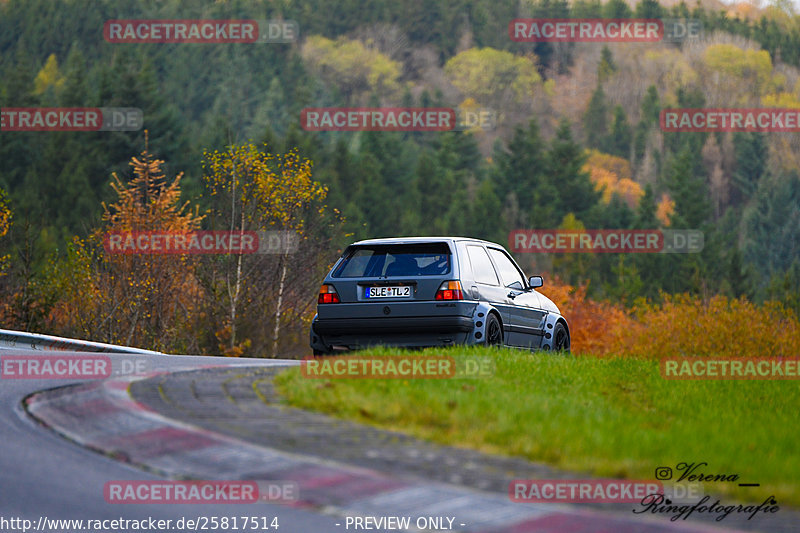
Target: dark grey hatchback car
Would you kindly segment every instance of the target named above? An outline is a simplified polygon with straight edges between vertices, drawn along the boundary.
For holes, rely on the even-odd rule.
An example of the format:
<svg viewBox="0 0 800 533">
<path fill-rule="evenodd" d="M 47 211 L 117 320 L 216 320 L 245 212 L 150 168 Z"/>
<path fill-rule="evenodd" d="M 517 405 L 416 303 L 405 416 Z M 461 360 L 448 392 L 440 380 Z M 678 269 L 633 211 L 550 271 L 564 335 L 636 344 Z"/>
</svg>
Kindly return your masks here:
<svg viewBox="0 0 800 533">
<path fill-rule="evenodd" d="M 569 325 L 553 302 L 535 290 L 544 283 L 539 275 L 526 279 L 521 269 L 502 246 L 487 241 L 458 237 L 421 237 L 364 240 L 349 245 L 326 277 L 320 289 L 317 310 L 310 331 L 311 346 L 315 355 L 331 354 L 339 350 L 352 350 L 374 345 L 413 347 L 447 346 L 457 344 L 493 344 L 534 349 L 570 350 Z"/>
</svg>

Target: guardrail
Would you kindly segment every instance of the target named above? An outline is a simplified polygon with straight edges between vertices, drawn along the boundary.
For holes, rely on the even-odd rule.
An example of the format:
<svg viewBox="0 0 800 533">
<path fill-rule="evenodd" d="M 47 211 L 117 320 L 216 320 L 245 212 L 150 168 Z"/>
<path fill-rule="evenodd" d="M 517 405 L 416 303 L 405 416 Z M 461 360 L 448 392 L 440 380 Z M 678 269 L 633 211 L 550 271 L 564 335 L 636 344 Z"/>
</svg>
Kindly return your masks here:
<svg viewBox="0 0 800 533">
<path fill-rule="evenodd" d="M 118 353 L 150 355 L 166 355 L 161 352 L 103 343 L 59 337 L 55 336 L 0 329 L 0 350 L 18 349 L 48 351 L 67 351 L 90 352 Z"/>
</svg>

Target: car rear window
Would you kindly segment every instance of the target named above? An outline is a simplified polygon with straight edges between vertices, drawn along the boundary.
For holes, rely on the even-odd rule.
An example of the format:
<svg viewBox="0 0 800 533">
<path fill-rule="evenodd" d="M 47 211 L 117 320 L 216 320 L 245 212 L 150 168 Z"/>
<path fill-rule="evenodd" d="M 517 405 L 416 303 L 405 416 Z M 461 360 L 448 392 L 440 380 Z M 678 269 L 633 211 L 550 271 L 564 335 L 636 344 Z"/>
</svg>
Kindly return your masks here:
<svg viewBox="0 0 800 533">
<path fill-rule="evenodd" d="M 411 244 L 369 245 L 352 247 L 346 254 L 344 259 L 333 273 L 333 277 L 340 278 L 375 277 L 406 277 L 444 275 L 449 273 L 451 269 L 451 251 L 447 243 L 416 243 Z"/>
</svg>

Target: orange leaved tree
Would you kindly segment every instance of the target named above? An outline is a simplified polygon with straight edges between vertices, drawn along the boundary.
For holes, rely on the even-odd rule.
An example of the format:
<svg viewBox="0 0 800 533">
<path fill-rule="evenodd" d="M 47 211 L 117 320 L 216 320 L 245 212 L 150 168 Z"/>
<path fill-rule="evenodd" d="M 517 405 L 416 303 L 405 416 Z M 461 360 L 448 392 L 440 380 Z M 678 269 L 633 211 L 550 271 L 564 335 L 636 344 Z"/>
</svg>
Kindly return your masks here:
<svg viewBox="0 0 800 533">
<path fill-rule="evenodd" d="M 180 201 L 180 182 L 182 173 L 171 179 L 166 178 L 161 168 L 164 162 L 145 149 L 139 156 L 131 159 L 133 175 L 125 181 L 114 172 L 111 185 L 118 198 L 109 205 L 103 204 L 103 224 L 85 241 L 76 237 L 50 281 L 60 296 L 53 310 L 62 331 L 72 332 L 85 338 L 151 349 L 180 352 L 195 349 L 191 325 L 201 289 L 194 275 L 195 265 L 192 256 L 138 253 L 118 254 L 102 246 L 105 235 L 115 232 L 184 232 L 199 229 L 202 216 L 191 212 L 188 205 Z"/>
</svg>

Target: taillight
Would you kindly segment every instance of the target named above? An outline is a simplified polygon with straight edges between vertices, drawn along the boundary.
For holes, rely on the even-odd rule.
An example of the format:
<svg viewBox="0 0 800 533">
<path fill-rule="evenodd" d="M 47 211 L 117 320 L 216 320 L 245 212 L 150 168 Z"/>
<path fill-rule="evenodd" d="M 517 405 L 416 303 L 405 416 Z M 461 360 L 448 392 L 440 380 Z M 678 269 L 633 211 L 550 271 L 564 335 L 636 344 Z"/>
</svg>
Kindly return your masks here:
<svg viewBox="0 0 800 533">
<path fill-rule="evenodd" d="M 459 281 L 446 281 L 441 284 L 435 296 L 435 300 L 459 300 L 463 299 L 462 287 Z"/>
<path fill-rule="evenodd" d="M 323 284 L 319 291 L 318 300 L 318 304 L 339 303 L 340 301 L 339 296 L 335 288 L 331 285 Z"/>
</svg>

